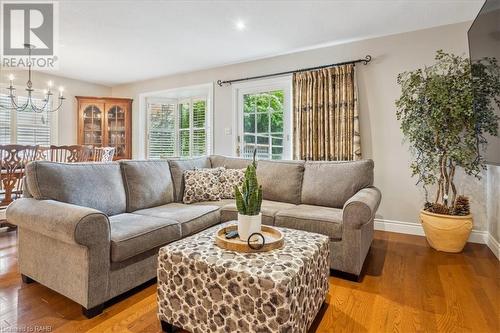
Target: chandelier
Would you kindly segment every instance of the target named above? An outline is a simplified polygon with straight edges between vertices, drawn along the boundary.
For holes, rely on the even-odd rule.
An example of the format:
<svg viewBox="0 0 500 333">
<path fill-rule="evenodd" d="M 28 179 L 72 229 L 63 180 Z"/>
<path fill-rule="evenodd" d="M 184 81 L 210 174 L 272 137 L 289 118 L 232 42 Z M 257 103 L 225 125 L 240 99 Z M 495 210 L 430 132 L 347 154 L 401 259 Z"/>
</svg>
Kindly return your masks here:
<svg viewBox="0 0 500 333">
<path fill-rule="evenodd" d="M 21 105 L 17 104 L 15 91 L 17 90 L 13 85 L 14 75 L 10 74 L 9 79 L 10 83 L 8 88 L 5 88 L 9 91 L 8 96 L 11 106 L 4 107 L 0 103 L 0 108 L 21 112 L 26 110 L 33 111 L 37 113 L 58 111 L 62 106 L 62 104 L 65 99 L 63 95 L 64 89 L 63 87 L 59 87 L 58 107 L 54 108 L 48 108 L 49 104 L 53 97 L 52 89 L 53 85 L 52 81 L 48 81 L 48 88 L 44 90 L 44 97 L 42 101 L 42 105 L 36 105 L 32 97 L 34 91 L 32 81 L 32 63 L 31 50 L 35 48 L 35 46 L 31 44 L 24 44 L 25 49 L 28 49 L 28 80 L 26 84 L 27 98 L 26 102 Z"/>
</svg>

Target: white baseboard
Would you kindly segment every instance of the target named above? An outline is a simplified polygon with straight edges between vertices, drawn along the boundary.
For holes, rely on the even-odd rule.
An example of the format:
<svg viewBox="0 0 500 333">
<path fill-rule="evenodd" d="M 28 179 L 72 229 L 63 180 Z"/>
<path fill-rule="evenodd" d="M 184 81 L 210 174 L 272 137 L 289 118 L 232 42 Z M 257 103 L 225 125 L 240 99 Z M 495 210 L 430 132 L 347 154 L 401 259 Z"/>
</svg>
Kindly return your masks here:
<svg viewBox="0 0 500 333">
<path fill-rule="evenodd" d="M 487 241 L 486 243 L 487 245 L 497 258 L 500 262 L 500 244 L 492 235 L 488 233 Z"/>
<path fill-rule="evenodd" d="M 374 224 L 375 230 L 379 230 L 399 233 L 423 236 L 425 235 L 423 229 L 422 225 L 418 223 L 406 222 L 390 220 L 380 219 L 375 219 Z M 500 262 L 500 244 L 490 233 L 486 231 L 472 230 L 471 234 L 469 237 L 468 242 L 475 243 L 486 244 L 497 258 L 498 258 Z"/>
<path fill-rule="evenodd" d="M 418 223 L 406 222 L 390 220 L 379 219 L 375 219 L 374 226 L 375 230 L 379 230 L 400 233 L 407 234 L 425 236 L 422 225 Z M 487 244 L 488 238 L 488 232 L 484 231 L 472 230 L 471 234 L 468 240 L 468 242 L 484 244 Z"/>
</svg>

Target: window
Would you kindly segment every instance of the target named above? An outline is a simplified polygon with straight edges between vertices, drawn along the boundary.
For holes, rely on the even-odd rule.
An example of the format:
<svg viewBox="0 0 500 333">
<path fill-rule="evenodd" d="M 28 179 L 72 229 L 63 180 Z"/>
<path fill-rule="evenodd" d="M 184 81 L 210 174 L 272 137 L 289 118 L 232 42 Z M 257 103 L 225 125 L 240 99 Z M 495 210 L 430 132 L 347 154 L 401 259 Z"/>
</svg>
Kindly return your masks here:
<svg viewBox="0 0 500 333">
<path fill-rule="evenodd" d="M 148 112 L 148 158 L 153 159 L 159 159 L 171 157 L 177 157 L 186 158 L 205 155 L 210 153 L 209 135 L 207 98 L 190 98 L 178 100 L 172 99 L 158 99 L 152 98 L 147 100 Z"/>
<path fill-rule="evenodd" d="M 0 144 L 4 144 L 49 145 L 55 141 L 55 130 L 56 126 L 55 113 L 43 112 L 38 113 L 33 111 L 30 107 L 23 111 L 15 111 L 3 108 L 0 108 Z M 3 93 L 0 97 L 0 105 L 10 107 L 10 98 Z M 41 107 L 46 103 L 40 98 L 31 98 L 37 107 Z M 18 96 L 16 103 L 23 106 L 27 101 L 26 97 Z M 49 101 L 47 108 L 52 107 Z"/>
<path fill-rule="evenodd" d="M 247 158 L 251 158 L 255 149 L 257 150 L 257 157 L 261 159 L 271 159 L 278 160 L 291 158 L 291 142 L 290 138 L 291 126 L 290 93 L 290 81 L 281 81 L 281 82 L 269 85 L 255 86 L 251 88 L 242 88 L 238 89 L 239 128 L 238 139 L 239 144 L 237 150 L 240 156 Z"/>
</svg>

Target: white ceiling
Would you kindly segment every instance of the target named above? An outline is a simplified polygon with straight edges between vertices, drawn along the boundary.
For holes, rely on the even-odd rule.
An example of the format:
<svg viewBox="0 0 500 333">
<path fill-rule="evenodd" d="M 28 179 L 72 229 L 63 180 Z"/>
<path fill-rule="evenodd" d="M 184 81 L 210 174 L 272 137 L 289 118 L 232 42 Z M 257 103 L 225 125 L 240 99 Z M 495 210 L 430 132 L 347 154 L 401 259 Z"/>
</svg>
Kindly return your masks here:
<svg viewBox="0 0 500 333">
<path fill-rule="evenodd" d="M 405 1 L 401 0 L 385 1 L 377 0 L 349 1 L 159 1 L 63 0 L 59 2 L 60 20 L 60 43 L 59 70 L 55 74 L 111 86 L 119 84 L 272 56 L 310 48 L 444 25 L 474 19 L 484 0 L 423 0 Z M 238 31 L 235 27 L 236 20 L 243 20 L 246 25 L 245 31 Z"/>
</svg>

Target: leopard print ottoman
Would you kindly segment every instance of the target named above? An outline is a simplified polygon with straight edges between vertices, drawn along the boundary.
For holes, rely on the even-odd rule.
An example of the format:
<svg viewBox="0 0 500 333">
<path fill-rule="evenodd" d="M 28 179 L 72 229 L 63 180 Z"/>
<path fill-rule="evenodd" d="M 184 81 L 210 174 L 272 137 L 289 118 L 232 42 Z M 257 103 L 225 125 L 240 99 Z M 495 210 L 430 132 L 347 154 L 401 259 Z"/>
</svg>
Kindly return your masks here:
<svg viewBox="0 0 500 333">
<path fill-rule="evenodd" d="M 214 245 L 214 234 L 228 222 L 163 247 L 159 250 L 158 283 L 158 296 L 159 318 L 163 325 L 179 327 L 193 333 L 224 332 L 247 332 L 264 333 L 271 332 L 296 333 L 307 332 L 325 299 L 328 289 L 329 263 L 329 241 L 327 236 L 296 230 L 280 228 L 285 238 L 285 244 L 282 249 L 261 253 L 240 253 L 224 250 Z"/>
</svg>

